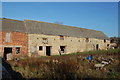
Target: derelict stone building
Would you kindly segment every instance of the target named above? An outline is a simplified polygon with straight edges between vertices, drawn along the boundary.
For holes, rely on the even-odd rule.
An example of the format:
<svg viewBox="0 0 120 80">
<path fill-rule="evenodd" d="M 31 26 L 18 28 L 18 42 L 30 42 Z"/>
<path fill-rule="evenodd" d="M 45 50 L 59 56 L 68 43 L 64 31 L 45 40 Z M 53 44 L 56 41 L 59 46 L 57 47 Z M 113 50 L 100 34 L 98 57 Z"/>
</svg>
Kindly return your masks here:
<svg viewBox="0 0 120 80">
<path fill-rule="evenodd" d="M 43 22 L 38 21 L 28 20 L 21 21 L 9 19 L 2 19 L 2 28 L 1 32 L 2 38 L 2 43 L 0 47 L 1 47 L 2 51 L 2 55 L 8 54 L 7 53 L 6 48 L 12 48 L 10 53 L 11 53 L 17 56 L 18 55 L 22 55 L 24 54 L 30 56 L 40 55 L 41 56 L 59 55 L 72 53 L 77 52 L 89 51 L 93 50 L 104 49 L 108 49 L 110 44 L 110 42 L 108 39 L 108 38 L 103 32 L 94 30 L 87 29 L 70 26 L 69 26 L 58 24 Z M 19 54 L 16 53 L 19 52 Z M 18 48 L 20 49 L 17 49 Z"/>
<path fill-rule="evenodd" d="M 5 58 L 9 60 L 9 58 L 11 59 L 13 57 L 18 57 L 27 56 L 28 52 L 27 48 L 28 44 L 27 36 L 26 31 L 24 24 L 24 22 L 22 21 L 14 20 L 10 19 L 6 19 L 2 18 L 0 22 L 2 23 L 0 26 L 1 27 L 0 32 L 0 55 Z"/>
</svg>

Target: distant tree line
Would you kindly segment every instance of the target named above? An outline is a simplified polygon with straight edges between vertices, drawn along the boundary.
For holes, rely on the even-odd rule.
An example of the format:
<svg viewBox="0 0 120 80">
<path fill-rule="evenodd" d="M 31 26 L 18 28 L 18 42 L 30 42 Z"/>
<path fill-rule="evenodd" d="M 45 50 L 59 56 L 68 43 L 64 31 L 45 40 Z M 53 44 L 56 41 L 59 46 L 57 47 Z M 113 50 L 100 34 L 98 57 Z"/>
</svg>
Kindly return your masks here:
<svg viewBox="0 0 120 80">
<path fill-rule="evenodd" d="M 63 24 L 63 22 L 57 21 L 53 23 L 57 24 Z"/>
<path fill-rule="evenodd" d="M 120 48 L 120 37 L 110 37 L 110 43 L 116 43 L 118 48 L 119 46 Z"/>
</svg>

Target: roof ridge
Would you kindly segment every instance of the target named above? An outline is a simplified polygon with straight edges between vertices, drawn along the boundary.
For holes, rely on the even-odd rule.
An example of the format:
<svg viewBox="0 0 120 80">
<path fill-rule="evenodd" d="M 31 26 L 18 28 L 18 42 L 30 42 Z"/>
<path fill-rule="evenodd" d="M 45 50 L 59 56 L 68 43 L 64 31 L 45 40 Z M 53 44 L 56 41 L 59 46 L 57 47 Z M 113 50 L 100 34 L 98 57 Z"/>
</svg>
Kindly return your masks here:
<svg viewBox="0 0 120 80">
<path fill-rule="evenodd" d="M 75 28 L 81 29 L 94 31 L 99 32 L 103 32 L 101 31 L 89 29 L 78 27 L 66 25 L 53 23 L 40 21 L 33 20 L 23 19 L 25 20 L 37 22 L 42 23 L 40 22 L 44 23 L 57 25 L 65 26 Z"/>
<path fill-rule="evenodd" d="M 24 21 L 14 19 L 6 18 L 2 18 L 0 19 L 5 19 L 15 21 L 23 22 Z"/>
</svg>

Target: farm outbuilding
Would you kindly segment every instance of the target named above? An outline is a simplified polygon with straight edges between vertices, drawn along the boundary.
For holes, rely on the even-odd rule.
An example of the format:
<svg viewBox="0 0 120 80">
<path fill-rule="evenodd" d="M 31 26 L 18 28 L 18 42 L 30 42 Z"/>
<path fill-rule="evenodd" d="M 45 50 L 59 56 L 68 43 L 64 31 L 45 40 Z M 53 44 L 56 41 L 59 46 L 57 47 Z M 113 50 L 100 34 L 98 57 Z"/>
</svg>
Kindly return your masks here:
<svg viewBox="0 0 120 80">
<path fill-rule="evenodd" d="M 0 46 L 0 50 L 1 56 L 8 60 L 14 58 L 14 57 L 18 57 L 27 56 L 28 50 L 27 50 L 28 48 L 27 47 L 28 43 L 26 30 L 24 24 L 24 23 L 25 22 L 16 20 L 8 19 L 1 19 L 2 21 L 2 27 L 0 31 L 1 36 L 0 37 L 1 41 Z"/>
<path fill-rule="evenodd" d="M 2 28 L 0 32 L 2 36 L 1 36 L 0 40 L 1 38 L 2 43 L 0 43 L 1 47 L 0 45 L 1 52 L 0 52 L 3 57 L 7 55 L 5 54 L 11 53 L 13 57 L 16 56 L 46 56 L 57 55 L 68 54 L 76 52 L 80 52 L 87 51 L 103 49 L 108 49 L 110 44 L 109 38 L 102 32 L 100 31 L 93 30 L 81 28 L 70 26 L 60 24 L 50 23 L 38 21 L 30 20 L 26 20 L 22 21 L 10 19 L 2 18 Z"/>
</svg>

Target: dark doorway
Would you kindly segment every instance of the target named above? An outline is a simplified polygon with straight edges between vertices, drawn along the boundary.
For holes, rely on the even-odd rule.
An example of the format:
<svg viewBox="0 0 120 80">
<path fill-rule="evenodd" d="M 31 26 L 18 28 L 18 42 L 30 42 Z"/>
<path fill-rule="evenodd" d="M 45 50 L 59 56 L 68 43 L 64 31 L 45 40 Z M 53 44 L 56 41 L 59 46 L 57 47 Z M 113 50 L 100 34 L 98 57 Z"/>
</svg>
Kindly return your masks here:
<svg viewBox="0 0 120 80">
<path fill-rule="evenodd" d="M 49 56 L 51 55 L 51 46 L 46 46 L 46 55 Z"/>
<path fill-rule="evenodd" d="M 4 50 L 4 57 L 5 61 L 7 58 L 7 54 L 12 54 L 12 48 L 10 47 L 5 47 Z"/>
<path fill-rule="evenodd" d="M 61 52 L 61 53 L 65 53 L 65 46 L 60 46 Z"/>
<path fill-rule="evenodd" d="M 98 50 L 99 49 L 99 45 L 97 43 L 96 45 L 96 50 Z"/>
</svg>

